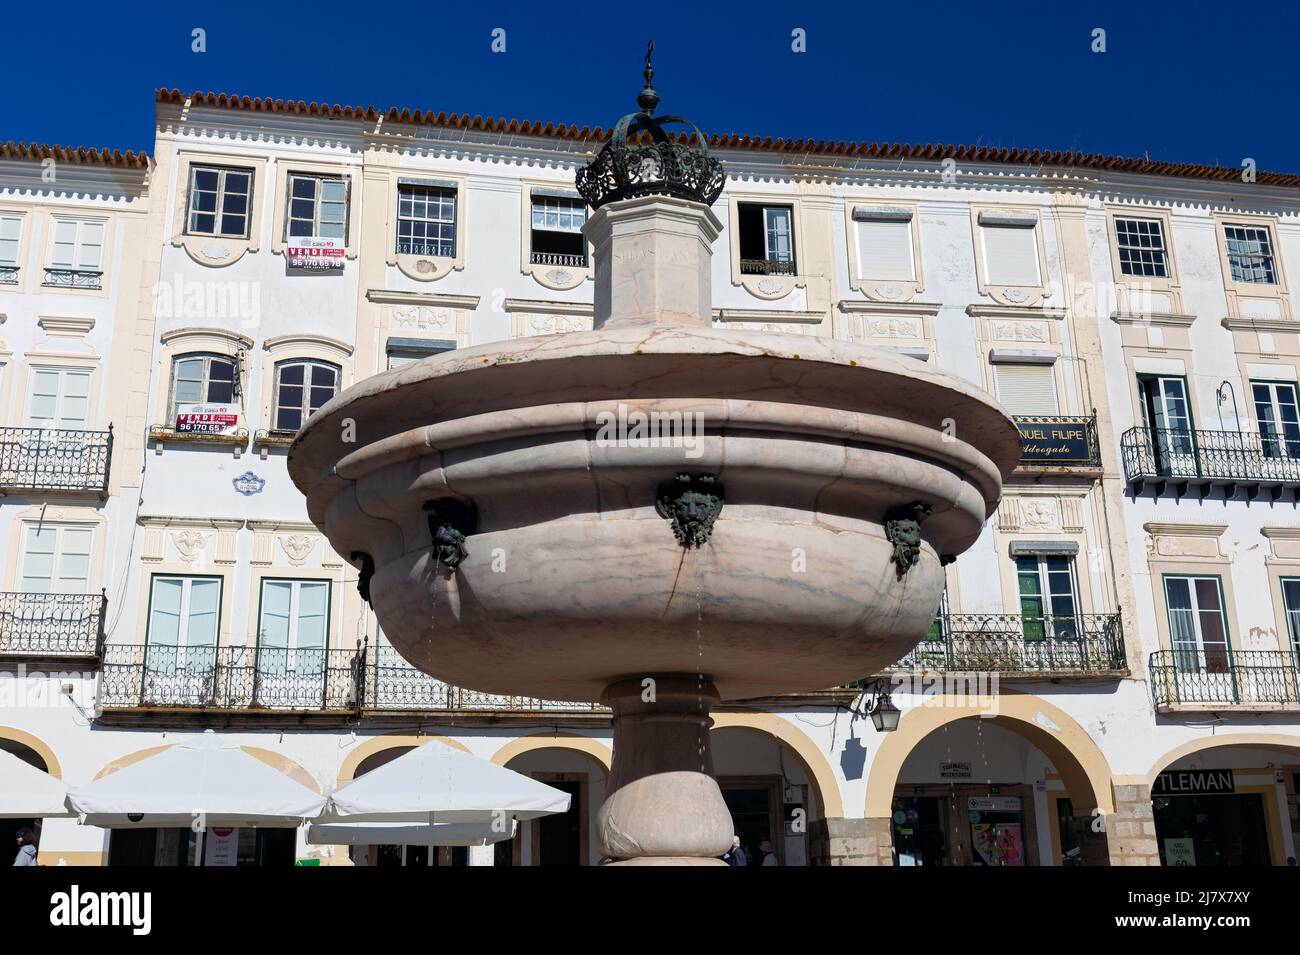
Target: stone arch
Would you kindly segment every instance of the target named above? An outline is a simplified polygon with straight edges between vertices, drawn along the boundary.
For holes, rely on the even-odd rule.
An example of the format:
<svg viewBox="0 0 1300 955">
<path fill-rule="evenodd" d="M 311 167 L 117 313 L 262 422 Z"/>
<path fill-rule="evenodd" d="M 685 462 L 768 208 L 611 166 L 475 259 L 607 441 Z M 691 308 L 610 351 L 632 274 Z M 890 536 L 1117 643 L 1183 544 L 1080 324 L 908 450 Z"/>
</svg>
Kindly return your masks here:
<svg viewBox="0 0 1300 955">
<path fill-rule="evenodd" d="M 607 779 L 612 767 L 612 751 L 610 747 L 599 740 L 590 737 L 564 733 L 541 733 L 513 739 L 503 745 L 491 757 L 491 762 L 504 767 L 514 758 L 530 751 L 542 749 L 564 749 L 579 752 L 591 758 L 598 763 Z"/>
<path fill-rule="evenodd" d="M 984 718 L 1025 738 L 1051 760 L 1079 810 L 1096 808 L 1108 815 L 1115 811 L 1111 769 L 1101 750 L 1084 729 L 1070 716 L 1054 705 L 1034 695 L 1012 691 L 1004 691 L 997 697 L 997 714 L 989 717 L 987 707 L 959 703 L 952 697 L 935 698 L 929 705 L 913 707 L 904 714 L 897 730 L 888 735 L 872 761 L 867 783 L 865 813 L 868 818 L 887 818 L 890 814 L 895 786 L 904 762 L 910 753 L 931 733 L 947 724 L 966 718 Z"/>
<path fill-rule="evenodd" d="M 353 780 L 360 765 L 368 757 L 393 748 L 416 748 L 431 741 L 437 741 L 467 753 L 471 752 L 462 742 L 445 736 L 433 735 L 386 734 L 369 738 L 355 746 L 349 753 L 340 766 L 337 785 L 341 786 Z"/>
<path fill-rule="evenodd" d="M 55 755 L 51 747 L 38 737 L 16 727 L 0 726 L 0 737 L 23 745 L 37 753 L 46 764 L 46 772 L 56 778 L 62 778 L 62 770 L 60 762 Z"/>
<path fill-rule="evenodd" d="M 1234 734 L 1210 736 L 1189 741 L 1174 748 L 1157 759 L 1147 773 L 1144 782 L 1149 787 L 1154 785 L 1157 776 L 1167 767 L 1178 760 L 1203 750 L 1233 746 L 1241 746 L 1261 748 L 1290 750 L 1300 756 L 1300 739 L 1292 735 L 1261 733 L 1232 733 Z"/>
<path fill-rule="evenodd" d="M 817 805 L 823 818 L 838 818 L 844 815 L 843 801 L 840 787 L 831 765 L 810 737 L 787 720 L 770 713 L 746 711 L 715 711 L 712 715 L 714 722 L 713 730 L 732 728 L 750 729 L 766 735 L 781 743 L 793 753 L 809 779 L 817 789 Z"/>
</svg>

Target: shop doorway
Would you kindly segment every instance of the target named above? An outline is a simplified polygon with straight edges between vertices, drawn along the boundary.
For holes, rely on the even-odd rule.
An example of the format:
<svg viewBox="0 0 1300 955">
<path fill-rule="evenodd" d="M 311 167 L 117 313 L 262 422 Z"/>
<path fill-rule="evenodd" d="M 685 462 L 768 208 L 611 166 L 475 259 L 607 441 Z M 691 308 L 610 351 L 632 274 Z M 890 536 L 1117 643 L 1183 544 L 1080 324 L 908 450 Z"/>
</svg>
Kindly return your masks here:
<svg viewBox="0 0 1300 955">
<path fill-rule="evenodd" d="M 567 778 L 567 774 L 534 774 L 536 778 L 550 786 L 565 792 L 571 797 L 567 812 L 545 816 L 533 822 L 533 864 L 546 867 L 580 867 L 585 860 L 586 781 Z"/>
<path fill-rule="evenodd" d="M 151 828 L 110 830 L 108 866 L 139 866 L 162 867 L 207 866 L 270 867 L 293 866 L 296 858 L 296 830 L 292 828 L 260 829 L 213 827 L 200 836 L 187 828 Z"/>
<path fill-rule="evenodd" d="M 1000 785 L 931 784 L 896 788 L 891 813 L 891 824 L 896 864 L 900 866 L 933 866 L 1016 867 L 1035 864 L 1032 847 L 1036 842 L 1032 795 L 1029 787 L 1022 784 Z"/>
<path fill-rule="evenodd" d="M 783 829 L 778 811 L 781 786 L 779 778 L 754 778 L 720 777 L 718 783 L 733 822 L 733 831 L 740 839 L 749 866 L 761 866 L 764 853 L 759 849 L 763 842 L 770 842 L 780 864 L 787 864 L 784 851 Z"/>
</svg>

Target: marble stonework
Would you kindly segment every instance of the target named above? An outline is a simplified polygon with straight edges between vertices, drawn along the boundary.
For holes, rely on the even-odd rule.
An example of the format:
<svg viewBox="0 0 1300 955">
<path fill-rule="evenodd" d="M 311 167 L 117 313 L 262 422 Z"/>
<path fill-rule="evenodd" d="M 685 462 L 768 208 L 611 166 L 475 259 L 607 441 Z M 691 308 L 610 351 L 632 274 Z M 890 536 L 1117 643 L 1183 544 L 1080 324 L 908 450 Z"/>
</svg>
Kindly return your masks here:
<svg viewBox="0 0 1300 955">
<path fill-rule="evenodd" d="M 375 561 L 370 596 L 386 636 L 415 665 L 448 683 L 496 693 L 608 702 L 615 710 L 614 782 L 597 828 L 608 857 L 645 863 L 718 855 L 729 844 L 730 824 L 707 759 L 707 712 L 714 701 L 824 688 L 858 679 L 903 656 L 928 628 L 944 588 L 941 561 L 970 547 L 999 502 L 1002 479 L 1019 461 L 1020 433 L 999 406 L 970 384 L 891 352 L 831 339 L 712 327 L 708 260 L 718 224 L 706 206 L 656 196 L 602 207 L 588 225 L 595 248 L 594 331 L 526 338 L 449 352 L 377 375 L 348 389 L 315 414 L 291 447 L 287 464 L 314 521 L 341 555 L 364 552 Z M 684 550 L 655 506 L 657 487 L 683 473 L 712 475 L 725 487 L 725 503 L 707 544 Z M 474 502 L 479 520 L 454 571 L 438 561 L 423 503 L 444 498 Z M 918 562 L 900 576 L 883 525 L 888 511 L 917 502 L 929 505 Z M 637 413 L 690 424 L 693 431 L 653 442 L 607 432 L 601 424 Z"/>
</svg>

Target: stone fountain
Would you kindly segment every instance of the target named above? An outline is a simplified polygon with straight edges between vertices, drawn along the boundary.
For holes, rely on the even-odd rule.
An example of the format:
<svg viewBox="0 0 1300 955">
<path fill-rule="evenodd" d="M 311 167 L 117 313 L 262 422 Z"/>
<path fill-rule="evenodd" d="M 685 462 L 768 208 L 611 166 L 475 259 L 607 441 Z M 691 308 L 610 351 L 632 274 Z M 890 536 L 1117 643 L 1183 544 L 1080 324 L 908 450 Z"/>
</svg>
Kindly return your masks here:
<svg viewBox="0 0 1300 955">
<path fill-rule="evenodd" d="M 312 417 L 289 450 L 289 470 L 317 526 L 360 573 L 359 586 L 393 645 L 416 667 L 446 682 L 487 692 L 608 704 L 613 710 L 614 766 L 597 827 L 604 857 L 623 864 L 712 864 L 730 845 L 734 828 L 711 770 L 709 709 L 718 702 L 831 687 L 864 678 L 903 656 L 929 627 L 943 592 L 943 566 L 975 541 L 1020 453 L 1020 437 L 1010 418 L 980 389 L 910 358 L 844 341 L 712 327 L 711 248 L 722 227 L 711 209 L 726 179 L 702 137 L 669 137 L 653 112 L 658 103 L 647 56 L 646 89 L 577 183 L 594 212 L 584 229 L 595 250 L 594 331 L 501 342 L 450 352 L 374 376 L 344 391 Z"/>
</svg>

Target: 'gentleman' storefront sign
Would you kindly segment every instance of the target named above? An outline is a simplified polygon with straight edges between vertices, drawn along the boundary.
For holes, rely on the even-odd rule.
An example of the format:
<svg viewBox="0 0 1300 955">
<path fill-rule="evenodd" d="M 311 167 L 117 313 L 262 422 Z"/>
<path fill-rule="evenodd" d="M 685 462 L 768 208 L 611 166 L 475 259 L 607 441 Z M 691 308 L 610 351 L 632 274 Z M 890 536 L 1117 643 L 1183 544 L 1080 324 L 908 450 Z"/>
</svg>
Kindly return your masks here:
<svg viewBox="0 0 1300 955">
<path fill-rule="evenodd" d="M 1221 770 L 1201 770 L 1167 771 L 1159 774 L 1152 789 L 1152 795 L 1187 795 L 1210 794 L 1229 794 L 1235 792 L 1235 784 L 1233 771 L 1229 769 Z"/>
<path fill-rule="evenodd" d="M 1017 426 L 1022 440 L 1021 463 L 1072 465 L 1089 464 L 1093 459 L 1087 425 L 1083 423 L 1066 424 L 1032 423 L 1018 421 Z"/>
</svg>

